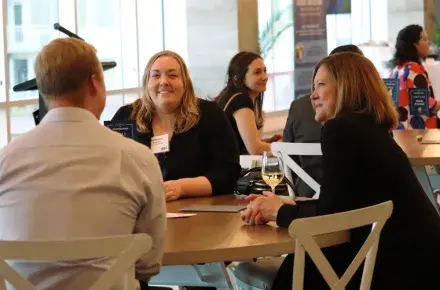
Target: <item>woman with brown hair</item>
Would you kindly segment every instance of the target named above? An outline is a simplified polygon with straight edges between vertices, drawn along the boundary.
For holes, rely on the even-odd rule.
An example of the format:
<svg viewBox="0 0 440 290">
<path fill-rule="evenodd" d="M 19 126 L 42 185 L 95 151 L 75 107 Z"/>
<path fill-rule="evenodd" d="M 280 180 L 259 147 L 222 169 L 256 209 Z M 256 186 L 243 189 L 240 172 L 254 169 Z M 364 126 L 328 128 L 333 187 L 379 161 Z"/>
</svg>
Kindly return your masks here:
<svg viewBox="0 0 440 290">
<path fill-rule="evenodd" d="M 235 134 L 239 148 L 240 154 L 245 155 L 249 154 L 254 155 L 262 155 L 264 151 L 270 151 L 270 143 L 279 141 L 283 136 L 279 134 L 275 134 L 271 138 L 261 139 L 258 132 L 264 125 L 263 98 L 268 79 L 266 67 L 262 58 L 258 54 L 251 52 L 243 51 L 236 54 L 230 61 L 227 72 L 227 80 L 226 85 L 215 99 L 215 100 L 225 112 Z"/>
<path fill-rule="evenodd" d="M 164 180 L 167 201 L 175 200 L 181 197 L 206 196 L 233 192 L 234 186 L 241 172 L 238 150 L 231 127 L 221 109 L 215 103 L 197 98 L 186 66 L 182 58 L 177 54 L 171 51 L 163 51 L 152 56 L 145 69 L 143 80 L 143 96 L 132 104 L 120 108 L 111 121 L 136 120 L 138 135 L 138 141 L 149 147 L 158 158 Z"/>
<path fill-rule="evenodd" d="M 393 214 L 383 229 L 378 251 L 371 289 L 427 289 L 426 285 L 437 284 L 436 273 L 440 266 L 438 255 L 440 251 L 440 218 L 419 183 L 405 154 L 391 136 L 391 130 L 397 127 L 398 116 L 387 90 L 375 67 L 366 57 L 350 52 L 345 52 L 332 55 L 322 60 L 315 69 L 311 99 L 315 112 L 315 119 L 323 125 L 321 142 L 323 157 L 323 176 L 320 196 L 319 200 L 293 203 L 287 204 L 270 193 L 265 193 L 265 197 L 249 196 L 250 204 L 241 217 L 249 224 L 261 224 L 275 220 L 280 227 L 288 227 L 294 219 L 311 216 L 329 214 L 362 208 L 390 200 L 395 204 Z M 371 227 L 357 229 L 351 232 L 351 242 L 322 250 L 339 276 L 343 274 L 368 235 Z M 289 255 L 284 261 L 273 284 L 273 290 L 291 289 L 292 279 L 293 256 Z M 328 289 L 328 287 L 309 259 L 306 263 L 305 289 Z M 353 280 L 345 289 L 359 289 L 360 269 Z M 407 254 L 413 250 L 415 254 Z"/>
</svg>

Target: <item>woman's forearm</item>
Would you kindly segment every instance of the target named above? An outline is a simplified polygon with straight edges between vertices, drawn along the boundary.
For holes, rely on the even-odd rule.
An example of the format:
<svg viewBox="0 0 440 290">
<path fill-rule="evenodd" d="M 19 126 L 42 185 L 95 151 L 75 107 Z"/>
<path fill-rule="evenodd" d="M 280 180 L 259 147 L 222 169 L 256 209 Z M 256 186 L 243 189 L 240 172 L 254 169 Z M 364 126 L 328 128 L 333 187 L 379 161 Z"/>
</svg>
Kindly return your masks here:
<svg viewBox="0 0 440 290">
<path fill-rule="evenodd" d="M 189 178 L 184 178 L 177 180 L 181 185 L 182 187 L 182 192 L 181 197 L 190 197 L 207 196 L 211 196 L 212 194 L 212 188 L 211 184 L 207 178 L 203 176 L 199 176 L 201 177 Z"/>
</svg>

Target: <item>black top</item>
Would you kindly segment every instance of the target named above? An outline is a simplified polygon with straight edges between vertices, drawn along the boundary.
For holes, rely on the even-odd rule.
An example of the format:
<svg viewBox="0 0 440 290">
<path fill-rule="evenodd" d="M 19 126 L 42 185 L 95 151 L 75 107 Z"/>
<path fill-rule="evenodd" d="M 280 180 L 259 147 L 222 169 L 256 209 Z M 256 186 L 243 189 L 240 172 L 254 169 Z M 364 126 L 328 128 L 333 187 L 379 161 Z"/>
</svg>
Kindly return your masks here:
<svg viewBox="0 0 440 290">
<path fill-rule="evenodd" d="M 161 168 L 164 180 L 176 180 L 182 178 L 190 178 L 204 176 L 210 181 L 213 195 L 229 193 L 232 193 L 236 182 L 240 175 L 241 171 L 238 149 L 235 142 L 232 130 L 224 114 L 216 103 L 199 99 L 199 104 L 200 120 L 195 126 L 186 132 L 179 134 L 174 134 L 170 142 L 170 152 L 164 153 L 156 154 Z M 127 120 L 132 112 L 132 105 L 127 105 L 120 108 L 111 121 L 116 121 Z M 153 135 L 151 121 L 148 125 L 150 132 L 145 134 L 138 132 L 138 141 L 146 146 L 150 147 Z"/>
<path fill-rule="evenodd" d="M 240 155 L 247 155 L 249 154 L 244 143 L 242 138 L 239 132 L 236 121 L 232 114 L 238 110 L 244 108 L 250 108 L 253 112 L 254 106 L 252 101 L 248 95 L 244 94 L 237 94 L 234 98 L 229 104 L 225 111 L 227 117 L 230 123 L 235 134 L 239 149 Z M 221 102 L 219 104 L 222 109 L 224 109 L 224 107 L 227 103 L 227 101 Z"/>
<path fill-rule="evenodd" d="M 311 104 L 310 95 L 307 95 L 294 100 L 291 104 L 287 121 L 283 134 L 283 142 L 306 143 L 320 143 L 321 139 L 321 129 L 322 125 L 315 120 L 315 112 Z M 322 180 L 322 156 L 313 156 L 295 155 L 290 157 L 300 166 L 314 179 L 321 185 Z M 295 176 L 294 185 L 294 191 L 297 196 L 306 197 L 311 197 L 315 194 L 314 190 L 299 178 Z"/>
<path fill-rule="evenodd" d="M 322 128 L 323 176 L 320 197 L 317 202 L 303 202 L 295 206 L 283 205 L 278 212 L 277 225 L 286 227 L 296 218 L 315 215 L 320 215 L 356 209 L 392 200 L 395 207 L 392 214 L 382 231 L 373 278 L 372 289 L 431 289 L 424 285 L 438 285 L 437 275 L 440 268 L 440 218 L 418 181 L 407 157 L 391 136 L 385 127 L 375 124 L 372 118 L 353 114 L 348 114 L 328 121 Z M 325 250 L 331 264 L 344 271 L 365 239 L 371 227 L 351 231 L 351 242 Z M 292 266 L 290 257 L 281 268 L 274 289 L 291 289 Z M 323 280 L 318 276 L 305 274 L 307 285 L 314 285 L 306 289 L 329 289 L 313 284 Z M 358 284 L 357 287 L 346 289 L 360 289 Z"/>
</svg>

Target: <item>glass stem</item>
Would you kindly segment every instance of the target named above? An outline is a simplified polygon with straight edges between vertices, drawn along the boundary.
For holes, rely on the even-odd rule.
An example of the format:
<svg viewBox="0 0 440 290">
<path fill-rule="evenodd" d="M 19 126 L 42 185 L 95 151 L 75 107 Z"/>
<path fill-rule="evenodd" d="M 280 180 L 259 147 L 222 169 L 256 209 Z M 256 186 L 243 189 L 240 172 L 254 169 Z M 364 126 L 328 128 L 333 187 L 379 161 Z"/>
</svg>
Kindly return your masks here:
<svg viewBox="0 0 440 290">
<path fill-rule="evenodd" d="M 275 187 L 272 187 L 272 193 L 275 194 Z"/>
</svg>

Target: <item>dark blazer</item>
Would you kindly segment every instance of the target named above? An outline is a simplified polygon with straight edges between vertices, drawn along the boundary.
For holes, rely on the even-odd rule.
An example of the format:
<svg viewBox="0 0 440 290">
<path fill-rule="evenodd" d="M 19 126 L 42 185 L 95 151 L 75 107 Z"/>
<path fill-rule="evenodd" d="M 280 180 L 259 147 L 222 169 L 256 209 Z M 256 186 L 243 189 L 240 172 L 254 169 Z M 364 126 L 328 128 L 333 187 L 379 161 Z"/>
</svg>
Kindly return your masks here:
<svg viewBox="0 0 440 290">
<path fill-rule="evenodd" d="M 310 95 L 307 95 L 294 100 L 291 104 L 288 117 L 283 134 L 283 141 L 286 142 L 309 143 L 319 143 L 321 139 L 321 129 L 322 125 L 315 120 L 315 113 L 310 100 Z M 291 156 L 306 172 L 320 184 L 322 180 L 322 156 L 299 156 Z M 294 190 L 297 196 L 311 197 L 316 193 L 308 185 L 299 178 L 295 176 L 294 185 Z"/>
<path fill-rule="evenodd" d="M 236 183 L 241 173 L 241 167 L 239 163 L 239 154 L 237 144 L 230 125 L 224 113 L 216 103 L 199 99 L 199 106 L 200 120 L 195 126 L 186 132 L 179 134 L 174 134 L 170 142 L 170 151 L 166 153 L 156 154 L 161 168 L 164 180 L 176 180 L 182 178 L 188 178 L 204 176 L 210 181 L 212 187 L 213 195 L 232 193 Z M 128 120 L 132 112 L 132 105 L 126 105 L 118 110 L 112 121 Z M 151 120 L 148 124 L 150 130 L 149 133 L 142 133 L 138 132 L 138 141 L 146 146 L 150 147 L 153 134 Z"/>
<path fill-rule="evenodd" d="M 350 210 L 373 205 L 390 200 L 394 202 L 393 214 L 383 229 L 379 245 L 373 280 L 372 289 L 387 290 L 417 290 L 438 288 L 438 274 L 440 267 L 440 218 L 418 181 L 406 155 L 397 144 L 384 126 L 375 124 L 372 118 L 357 114 L 348 114 L 328 121 L 322 129 L 323 177 L 320 198 L 316 203 L 299 203 L 295 206 L 284 205 L 280 208 L 277 218 L 277 225 L 286 227 L 296 218 L 314 215 L 321 215 Z M 324 251 L 331 263 L 338 271 L 341 276 L 357 251 L 363 243 L 371 228 L 369 227 L 351 231 L 351 242 L 335 247 L 328 248 Z M 282 265 L 272 289 L 291 289 L 293 256 L 289 256 Z M 305 275 L 305 289 L 328 289 L 314 267 L 309 260 Z M 349 284 L 348 289 L 359 289 L 359 285 Z"/>
</svg>

